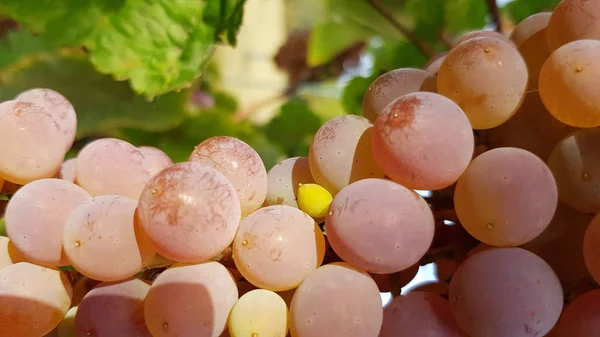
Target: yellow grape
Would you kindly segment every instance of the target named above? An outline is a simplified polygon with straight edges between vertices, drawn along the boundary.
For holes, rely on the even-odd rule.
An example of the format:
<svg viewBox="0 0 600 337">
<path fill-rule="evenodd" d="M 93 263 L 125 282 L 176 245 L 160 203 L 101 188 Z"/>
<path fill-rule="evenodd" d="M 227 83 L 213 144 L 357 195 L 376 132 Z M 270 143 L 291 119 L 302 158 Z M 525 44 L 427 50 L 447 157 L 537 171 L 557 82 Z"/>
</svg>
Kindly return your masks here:
<svg viewBox="0 0 600 337">
<path fill-rule="evenodd" d="M 228 323 L 229 332 L 232 337 L 271 336 L 286 336 L 288 329 L 288 310 L 285 302 L 277 293 L 267 290 L 261 289 L 257 289 L 251 291 L 240 297 L 230 312 Z"/>
<path fill-rule="evenodd" d="M 300 209 L 314 218 L 324 218 L 326 215 L 333 198 L 329 192 L 318 184 L 301 184 L 298 188 L 298 205 Z"/>
<path fill-rule="evenodd" d="M 515 28 L 510 37 L 523 57 L 528 69 L 529 77 L 528 90 L 534 90 L 538 88 L 538 80 L 541 67 L 550 54 L 546 42 L 546 28 L 549 20 L 552 13 L 545 12 L 532 15 L 519 23 Z"/>
</svg>

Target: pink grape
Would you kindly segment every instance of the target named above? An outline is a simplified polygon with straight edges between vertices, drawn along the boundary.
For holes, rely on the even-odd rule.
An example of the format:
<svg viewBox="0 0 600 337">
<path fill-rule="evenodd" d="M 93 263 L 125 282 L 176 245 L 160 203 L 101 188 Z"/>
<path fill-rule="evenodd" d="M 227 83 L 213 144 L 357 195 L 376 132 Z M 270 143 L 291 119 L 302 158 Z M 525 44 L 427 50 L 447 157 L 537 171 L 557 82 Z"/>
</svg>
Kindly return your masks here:
<svg viewBox="0 0 600 337">
<path fill-rule="evenodd" d="M 64 266 L 70 263 L 63 250 L 63 233 L 66 222 L 73 211 L 82 204 L 89 202 L 92 198 L 89 193 L 80 187 L 66 180 L 50 178 L 35 181 L 28 184 L 19 189 L 9 202 L 6 209 L 5 217 L 7 233 L 15 247 L 31 262 L 50 267 Z"/>
<path fill-rule="evenodd" d="M 56 178 L 66 180 L 70 182 L 75 183 L 76 179 L 75 176 L 76 158 L 72 158 L 63 162 L 59 171 L 56 176 Z"/>
<path fill-rule="evenodd" d="M 485 37 L 486 38 L 493 38 L 513 45 L 513 42 L 508 38 L 502 34 L 495 31 L 489 30 L 476 30 L 467 33 L 460 38 L 456 43 L 457 46 L 462 43 L 473 39 Z"/>
<path fill-rule="evenodd" d="M 65 274 L 58 270 L 40 266 L 25 262 L 20 262 L 0 269 L 0 318 L 0 336 L 37 337 L 45 335 L 57 327 L 70 308 L 72 292 L 71 286 Z"/>
<path fill-rule="evenodd" d="M 400 336 L 423 337 L 461 337 L 461 331 L 452 315 L 449 304 L 447 300 L 433 293 L 418 291 L 414 291 L 403 296 L 399 296 L 393 299 L 391 303 L 384 308 L 382 329 L 378 337 L 396 337 Z"/>
<path fill-rule="evenodd" d="M 441 65 L 447 54 L 447 52 L 443 52 L 443 53 L 438 54 L 431 58 L 428 62 L 423 68 L 426 72 L 427 71 L 432 74 L 437 75 L 438 72 Z"/>
<path fill-rule="evenodd" d="M 45 88 L 36 88 L 21 92 L 14 100 L 34 103 L 44 109 L 44 112 L 52 116 L 60 127 L 62 133 L 62 137 L 65 141 L 65 152 L 69 151 L 75 140 L 77 128 L 77 116 L 73 105 L 61 94 L 51 89 Z"/>
<path fill-rule="evenodd" d="M 419 261 L 425 254 L 432 243 L 434 232 L 434 220 L 433 215 L 426 201 L 413 191 L 399 184 L 383 179 L 365 179 L 351 184 L 340 191 L 333 200 L 326 221 L 326 230 L 328 241 L 336 253 L 346 262 L 358 268 L 372 273 L 387 274 L 398 272 L 408 268 Z"/>
<path fill-rule="evenodd" d="M 144 234 L 134 224 L 134 216 L 137 204 L 135 200 L 126 197 L 113 195 L 103 195 L 95 198 L 77 207 L 71 214 L 66 223 L 63 234 L 64 251 L 74 268 L 86 276 L 101 281 L 119 281 L 133 276 L 144 268 L 146 264 L 154 255 L 154 251 Z"/>
<path fill-rule="evenodd" d="M 263 207 L 249 215 L 241 222 L 233 244 L 233 257 L 238 270 L 248 281 L 258 287 L 274 291 L 288 290 L 296 287 L 308 275 L 320 266 L 325 248 L 325 242 L 321 231 L 309 215 L 293 207 L 281 205 Z"/>
<path fill-rule="evenodd" d="M 310 171 L 309 162 L 307 157 L 296 157 L 283 160 L 273 167 L 267 174 L 268 184 L 266 199 L 266 205 L 285 205 L 298 208 L 297 199 L 297 193 L 299 184 L 315 183 Z"/>
<path fill-rule="evenodd" d="M 205 262 L 205 263 L 186 265 L 182 264 L 171 267 L 159 275 L 153 283 L 146 297 L 144 305 L 144 314 L 146 324 L 153 337 L 188 336 L 195 336 L 218 337 L 225 329 L 229 313 L 238 299 L 238 291 L 235 282 L 225 267 L 217 262 Z"/>
<path fill-rule="evenodd" d="M 384 174 L 376 163 L 371 146 L 371 141 L 373 133 L 373 127 L 367 119 L 359 116 L 349 115 L 343 115 L 329 120 L 316 132 L 309 150 L 309 166 L 315 182 L 325 188 L 333 195 L 337 194 L 341 189 L 353 182 L 366 178 L 383 178 Z"/>
<path fill-rule="evenodd" d="M 372 140 L 372 150 L 376 161 L 385 174 L 393 180 L 409 188 L 429 190 L 435 190 L 444 188 L 454 183 L 467 167 L 473 155 L 474 147 L 474 139 L 471 127 L 468 119 L 460 107 L 449 99 L 434 93 L 412 93 L 398 98 L 388 105 L 380 114 L 375 124 Z"/>
<path fill-rule="evenodd" d="M 242 214 L 246 215 L 257 209 L 264 203 L 267 193 L 267 172 L 263 162 L 259 155 L 254 149 L 244 142 L 234 137 L 218 136 L 207 139 L 196 147 L 188 159 L 192 162 L 197 162 L 211 167 L 223 174 L 232 184 L 238 194 L 241 205 Z"/>
<path fill-rule="evenodd" d="M 530 152 L 516 148 L 496 148 L 482 154 L 475 158 L 457 182 L 454 197 L 456 214 L 464 228 L 474 237 L 484 243 L 494 246 L 517 246 L 532 240 L 544 231 L 553 218 L 558 202 L 558 193 L 555 180 L 550 170 L 542 160 Z"/>
<path fill-rule="evenodd" d="M 331 263 L 321 267 L 312 273 L 299 285 L 293 298 L 290 309 L 290 331 L 292 337 L 377 337 L 381 328 L 383 317 L 383 311 L 381 299 L 376 283 L 366 272 L 356 269 L 345 263 Z"/>
<path fill-rule="evenodd" d="M 77 336 L 121 336 L 152 337 L 146 326 L 144 318 L 144 301 L 151 286 L 142 280 L 134 278 L 118 282 L 106 282 L 98 285 L 87 293 L 79 304 L 75 320 L 75 328 Z"/>
<path fill-rule="evenodd" d="M 157 173 L 163 169 L 170 166 L 174 164 L 170 157 L 166 153 L 159 149 L 154 147 L 146 146 L 137 147 L 141 153 L 145 158 L 146 163 L 145 165 L 147 170 L 153 175 Z"/>
<path fill-rule="evenodd" d="M 597 283 L 600 279 L 600 250 L 597 248 L 600 247 L 600 216 L 596 215 L 588 226 L 583 239 L 583 255 L 588 271 Z"/>
<path fill-rule="evenodd" d="M 38 179 L 53 177 L 59 170 L 66 152 L 63 130 L 52 114 L 47 113 L 44 109 L 35 103 L 22 101 L 6 101 L 0 104 L 0 144 L 6 144 L 0 147 L 0 176 L 9 181 L 22 185 Z M 7 144 L 15 144 L 10 146 Z"/>
<path fill-rule="evenodd" d="M 94 141 L 86 145 L 78 154 L 75 173 L 77 184 L 87 190 L 92 196 L 109 195 L 119 195 L 137 200 L 152 174 L 146 166 L 145 156 L 134 146 L 125 141 L 112 138 L 102 138 Z"/>
<path fill-rule="evenodd" d="M 204 261 L 216 256 L 231 244 L 238 228 L 241 217 L 240 201 L 233 186 L 226 177 L 214 168 L 195 162 L 186 162 L 173 165 L 161 171 L 150 180 L 142 192 L 136 214 L 136 219 L 158 253 L 172 260 L 186 262 L 195 262 Z"/>
<path fill-rule="evenodd" d="M 577 298 L 566 307 L 556 327 L 556 337 L 597 337 L 600 333 L 600 289 L 596 289 L 588 292 Z"/>
<path fill-rule="evenodd" d="M 454 317 L 461 328 L 471 336 L 502 337 L 506 336 L 517 337 L 543 336 L 551 330 L 558 320 L 563 307 L 562 287 L 556 275 L 548 264 L 534 254 L 521 248 L 493 248 L 474 254 L 461 264 L 452 279 L 449 290 L 450 306 Z"/>
<path fill-rule="evenodd" d="M 4 236 L 0 236 L 0 269 L 19 262 L 26 262 L 25 257 L 16 248 L 12 243 L 9 238 Z"/>
</svg>

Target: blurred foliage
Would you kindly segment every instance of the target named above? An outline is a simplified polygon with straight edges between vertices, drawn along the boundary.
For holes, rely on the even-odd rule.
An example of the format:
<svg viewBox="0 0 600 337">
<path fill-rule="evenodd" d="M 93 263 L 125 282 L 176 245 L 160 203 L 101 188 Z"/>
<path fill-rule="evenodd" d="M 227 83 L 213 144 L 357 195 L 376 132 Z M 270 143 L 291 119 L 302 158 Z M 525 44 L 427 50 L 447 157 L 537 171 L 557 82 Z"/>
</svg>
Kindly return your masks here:
<svg viewBox="0 0 600 337">
<path fill-rule="evenodd" d="M 151 145 L 161 148 L 176 161 L 185 161 L 193 147 L 208 137 L 222 134 L 238 137 L 257 149 L 269 168 L 284 157 L 306 155 L 312 136 L 322 123 L 338 113 L 330 102 L 335 99 L 347 113 L 361 115 L 363 93 L 376 77 L 387 71 L 402 67 L 422 67 L 434 53 L 445 52 L 464 32 L 484 28 L 490 22 L 486 0 L 375 0 L 390 16 L 414 35 L 412 39 L 404 35 L 367 0 L 285 0 L 299 18 L 299 30 L 291 30 L 288 39 L 273 58 L 274 63 L 289 75 L 289 86 L 283 95 L 287 100 L 268 123 L 258 126 L 239 116 L 238 105 L 233 97 L 218 89 L 219 71 L 210 60 L 216 45 L 236 45 L 247 0 L 3 0 L 0 5 L 0 68 L 0 100 L 11 99 L 20 92 L 35 87 L 48 87 L 63 93 L 75 106 L 79 118 L 78 141 L 71 156 L 87 141 L 96 137 L 120 137 L 137 145 Z M 536 12 L 553 9 L 560 0 L 516 0 L 501 8 L 504 17 L 516 23 Z M 328 98 L 319 97 L 326 90 Z M 416 38 L 425 50 L 414 43 Z"/>
</svg>

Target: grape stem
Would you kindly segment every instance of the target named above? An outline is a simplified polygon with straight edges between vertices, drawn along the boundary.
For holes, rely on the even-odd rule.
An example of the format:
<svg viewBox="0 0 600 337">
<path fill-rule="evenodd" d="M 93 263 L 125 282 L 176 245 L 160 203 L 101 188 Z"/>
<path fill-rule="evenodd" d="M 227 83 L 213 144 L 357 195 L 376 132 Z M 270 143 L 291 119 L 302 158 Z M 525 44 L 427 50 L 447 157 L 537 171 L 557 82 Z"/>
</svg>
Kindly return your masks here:
<svg viewBox="0 0 600 337">
<path fill-rule="evenodd" d="M 492 21 L 494 25 L 497 32 L 502 34 L 502 27 L 501 23 L 500 12 L 496 0 L 487 0 L 487 4 L 489 12 L 492 18 Z"/>
<path fill-rule="evenodd" d="M 416 34 L 402 24 L 386 9 L 376 0 L 367 0 L 368 3 L 376 10 L 388 21 L 399 31 L 409 39 L 426 57 L 430 58 L 434 56 L 433 51 L 424 43 L 420 39 Z"/>
</svg>

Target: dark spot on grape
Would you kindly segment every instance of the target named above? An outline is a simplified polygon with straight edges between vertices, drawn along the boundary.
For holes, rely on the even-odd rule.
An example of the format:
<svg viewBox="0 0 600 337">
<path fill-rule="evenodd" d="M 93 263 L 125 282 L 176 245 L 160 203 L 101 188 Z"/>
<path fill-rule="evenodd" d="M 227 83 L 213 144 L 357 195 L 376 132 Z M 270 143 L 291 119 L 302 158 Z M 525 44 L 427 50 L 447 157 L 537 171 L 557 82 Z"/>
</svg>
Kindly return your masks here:
<svg viewBox="0 0 600 337">
<path fill-rule="evenodd" d="M 387 117 L 386 124 L 390 127 L 394 129 L 401 129 L 412 124 L 415 119 L 415 113 L 418 108 L 422 105 L 422 99 L 421 99 L 415 95 L 407 95 L 395 101 L 389 108 L 389 112 Z"/>
</svg>

